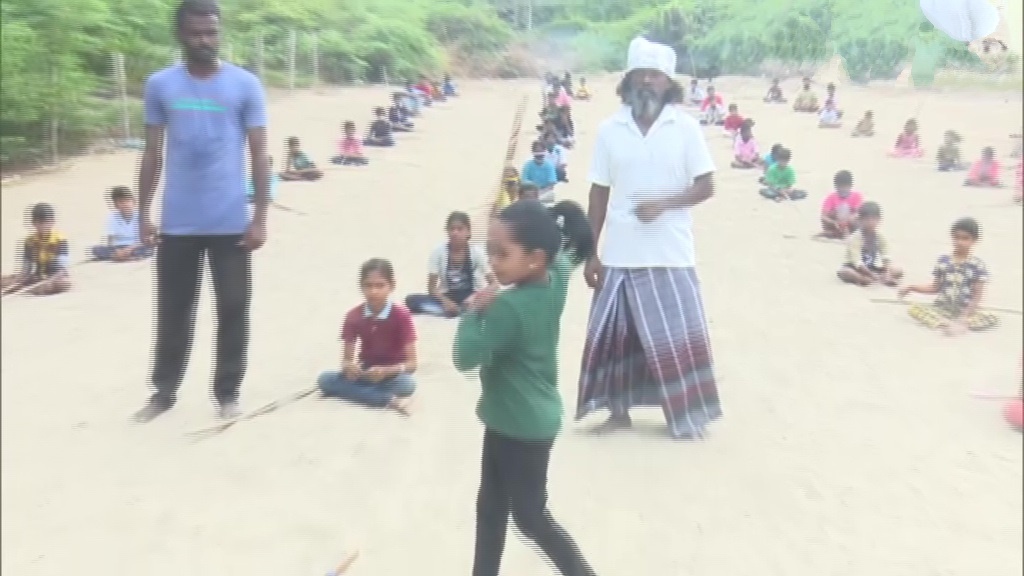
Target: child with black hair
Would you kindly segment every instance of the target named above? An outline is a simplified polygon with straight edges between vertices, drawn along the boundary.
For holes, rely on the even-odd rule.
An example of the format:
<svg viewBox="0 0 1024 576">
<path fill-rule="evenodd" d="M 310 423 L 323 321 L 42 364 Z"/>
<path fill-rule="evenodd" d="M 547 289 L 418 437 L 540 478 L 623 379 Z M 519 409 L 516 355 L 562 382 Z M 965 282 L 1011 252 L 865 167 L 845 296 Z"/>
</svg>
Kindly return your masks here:
<svg viewBox="0 0 1024 576">
<path fill-rule="evenodd" d="M 980 159 L 972 164 L 971 168 L 965 181 L 963 186 L 980 187 L 1002 187 L 1002 182 L 1001 165 L 996 156 L 994 148 L 990 147 L 986 147 L 982 151 Z"/>
<path fill-rule="evenodd" d="M 730 103 L 728 106 L 728 113 L 723 120 L 722 126 L 725 134 L 727 136 L 734 139 L 743 125 L 745 121 L 744 117 L 738 113 L 738 105 L 734 103 Z"/>
<path fill-rule="evenodd" d="M 529 182 L 519 184 L 517 200 L 535 200 L 539 201 L 540 191 L 538 187 L 534 184 Z"/>
<path fill-rule="evenodd" d="M 965 170 L 967 167 L 962 161 L 959 145 L 961 141 L 960 135 L 955 131 L 951 130 L 947 130 L 944 135 L 943 144 L 939 147 L 936 155 L 937 169 L 942 172 Z"/>
<path fill-rule="evenodd" d="M 343 123 L 343 136 L 339 141 L 339 155 L 332 158 L 331 163 L 339 165 L 363 166 L 368 164 L 368 160 L 364 155 L 362 144 L 356 134 L 356 127 L 354 122 L 350 120 Z"/>
<path fill-rule="evenodd" d="M 448 240 L 437 247 L 431 254 L 428 264 L 427 293 L 423 294 L 410 294 L 405 299 L 406 306 L 412 313 L 426 314 L 453 318 L 462 313 L 464 303 L 477 291 L 494 282 L 488 266 L 487 255 L 481 247 L 471 244 L 471 224 L 469 216 L 463 212 L 456 211 L 448 215 L 445 226 Z"/>
<path fill-rule="evenodd" d="M 793 110 L 798 112 L 815 113 L 819 111 L 818 99 L 811 86 L 812 82 L 809 77 L 802 78 L 802 90 L 798 92 L 798 95 L 794 101 Z"/>
<path fill-rule="evenodd" d="M 590 100 L 591 94 L 587 86 L 587 81 L 585 77 L 581 77 L 579 81 L 579 85 L 576 91 L 575 95 L 575 99 L 579 101 L 585 101 Z"/>
<path fill-rule="evenodd" d="M 864 201 L 861 193 L 853 190 L 853 177 L 851 172 L 847 170 L 841 170 L 834 175 L 834 191 L 825 198 L 822 204 L 821 216 L 822 231 L 820 237 L 835 239 L 844 239 L 858 229 L 858 212 Z"/>
<path fill-rule="evenodd" d="M 874 137 L 873 111 L 868 110 L 857 124 L 851 135 L 853 138 L 864 137 Z"/>
<path fill-rule="evenodd" d="M 71 286 L 68 269 L 70 265 L 70 251 L 68 239 L 54 229 L 55 219 L 55 209 L 49 203 L 37 203 L 31 209 L 29 217 L 34 232 L 24 240 L 21 252 L 21 268 L 18 273 L 2 277 L 0 281 L 3 295 L 24 290 L 33 295 L 52 295 L 67 291 Z"/>
<path fill-rule="evenodd" d="M 563 576 L 591 576 L 595 574 L 565 530 L 555 522 L 547 507 L 547 472 L 554 441 L 561 428 L 563 409 L 558 386 L 556 358 L 560 328 L 572 268 L 595 254 L 595 239 L 588 220 L 579 204 L 568 201 L 559 202 L 550 211 L 537 201 L 518 201 L 501 211 L 489 227 L 487 244 L 492 268 L 504 290 L 493 284 L 473 297 L 460 321 L 453 348 L 453 362 L 460 372 L 478 368 L 482 392 L 476 411 L 485 428 L 482 452 L 481 479 L 477 499 L 476 539 L 473 576 L 498 576 L 510 515 L 525 538 L 533 542 Z"/>
<path fill-rule="evenodd" d="M 975 219 L 967 217 L 957 220 L 951 227 L 953 254 L 940 256 L 932 271 L 933 278 L 930 283 L 905 286 L 899 290 L 899 297 L 904 298 L 908 293 L 937 294 L 937 299 L 931 304 L 913 304 L 908 311 L 909 315 L 922 324 L 933 329 L 941 329 L 948 335 L 960 335 L 968 330 L 977 331 L 989 329 L 998 325 L 998 317 L 980 309 L 985 287 L 989 280 L 989 273 L 984 262 L 971 253 L 973 247 L 980 237 L 980 226 Z"/>
<path fill-rule="evenodd" d="M 761 167 L 763 162 L 760 154 L 756 140 L 753 135 L 752 130 L 754 123 L 752 119 L 747 119 L 742 124 L 736 137 L 735 137 L 733 146 L 734 158 L 731 164 L 732 168 L 745 169 L 749 169 Z"/>
<path fill-rule="evenodd" d="M 152 254 L 152 248 L 144 245 L 140 240 L 139 231 L 139 218 L 134 197 L 130 189 L 125 186 L 115 186 L 110 193 L 110 199 L 114 209 L 108 216 L 106 244 L 91 247 L 91 258 L 98 260 L 107 260 L 121 262 L 146 258 Z"/>
<path fill-rule="evenodd" d="M 547 152 L 547 159 L 555 166 L 557 181 L 561 183 L 568 183 L 567 174 L 567 151 L 558 141 L 558 137 L 553 132 L 547 132 L 541 137 Z"/>
<path fill-rule="evenodd" d="M 392 132 L 391 125 L 387 118 L 385 110 L 381 107 L 376 107 L 374 111 L 376 119 L 371 124 L 367 135 L 363 142 L 365 146 L 386 147 L 394 146 L 395 142 Z"/>
<path fill-rule="evenodd" d="M 413 132 L 414 126 L 409 117 L 409 113 L 404 103 L 405 96 L 400 93 L 392 93 L 393 104 L 388 110 L 388 117 L 392 130 L 396 132 Z"/>
<path fill-rule="evenodd" d="M 903 272 L 892 265 L 887 242 L 884 236 L 877 231 L 881 218 L 881 208 L 876 202 L 866 202 L 858 208 L 858 221 L 861 228 L 848 237 L 845 262 L 837 273 L 839 279 L 848 283 L 863 286 L 879 283 L 889 286 L 896 286 Z"/>
<path fill-rule="evenodd" d="M 766 103 L 786 103 L 787 101 L 784 97 L 780 85 L 780 80 L 776 77 L 772 82 L 772 83 L 766 95 L 763 100 Z"/>
<path fill-rule="evenodd" d="M 323 176 L 323 172 L 317 168 L 315 164 L 301 149 L 299 138 L 292 136 L 286 140 L 285 164 L 284 171 L 280 173 L 280 179 L 287 181 L 314 181 L 318 180 Z"/>
<path fill-rule="evenodd" d="M 520 173 L 520 179 L 521 183 L 530 182 L 536 185 L 541 192 L 543 202 L 554 203 L 554 187 L 559 181 L 556 167 L 548 158 L 547 151 L 542 141 L 534 141 L 531 146 L 532 158 L 525 163 Z"/>
<path fill-rule="evenodd" d="M 418 365 L 415 328 L 409 311 L 399 304 L 393 303 L 390 298 L 396 284 L 392 264 L 387 260 L 373 257 L 361 266 L 359 281 L 365 301 L 346 314 L 341 331 L 342 349 L 341 367 L 339 371 L 327 371 L 318 376 L 317 383 L 324 397 L 338 398 L 373 407 L 393 409 L 403 415 L 409 415 L 409 399 L 415 390 L 415 383 L 412 377 Z"/>
<path fill-rule="evenodd" d="M 796 182 L 796 174 L 790 163 L 792 152 L 787 148 L 782 148 L 773 153 L 774 164 L 766 171 L 762 181 L 764 187 L 760 189 L 760 195 L 765 198 L 779 202 L 783 200 L 800 200 L 806 198 L 807 194 L 804 190 L 793 189 Z"/>
<path fill-rule="evenodd" d="M 919 127 L 916 119 L 912 118 L 906 121 L 903 131 L 897 137 L 894 148 L 889 152 L 889 156 L 896 158 L 918 158 L 924 155 L 924 151 L 921 147 L 918 132 Z"/>
</svg>

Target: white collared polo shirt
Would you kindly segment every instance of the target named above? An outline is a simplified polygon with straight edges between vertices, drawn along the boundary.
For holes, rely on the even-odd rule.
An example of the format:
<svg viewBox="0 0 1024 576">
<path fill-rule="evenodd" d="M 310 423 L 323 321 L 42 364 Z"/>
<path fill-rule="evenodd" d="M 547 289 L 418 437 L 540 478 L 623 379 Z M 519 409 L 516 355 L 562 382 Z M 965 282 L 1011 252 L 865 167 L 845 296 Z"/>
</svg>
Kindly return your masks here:
<svg viewBox="0 0 1024 576">
<path fill-rule="evenodd" d="M 695 263 L 691 210 L 687 208 L 668 210 L 652 223 L 642 223 L 633 211 L 640 202 L 661 199 L 680 194 L 691 186 L 695 177 L 713 172 L 715 167 L 698 122 L 678 106 L 668 105 L 664 109 L 645 137 L 636 125 L 629 107 L 625 106 L 599 126 L 589 178 L 592 183 L 611 188 L 602 238 L 601 260 L 605 266 L 626 268 L 693 267 Z"/>
</svg>

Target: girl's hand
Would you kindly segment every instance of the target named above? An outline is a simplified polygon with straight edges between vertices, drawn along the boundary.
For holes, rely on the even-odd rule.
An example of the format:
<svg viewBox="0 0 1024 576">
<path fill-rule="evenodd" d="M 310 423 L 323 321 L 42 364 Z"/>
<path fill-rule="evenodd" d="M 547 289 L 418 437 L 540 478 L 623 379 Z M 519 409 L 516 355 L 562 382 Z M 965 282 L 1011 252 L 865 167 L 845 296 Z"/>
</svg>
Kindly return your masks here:
<svg viewBox="0 0 1024 576">
<path fill-rule="evenodd" d="M 471 297 L 467 303 L 467 307 L 470 311 L 477 312 L 485 310 L 493 303 L 500 291 L 500 286 L 496 284 L 492 284 L 478 291 Z"/>
</svg>

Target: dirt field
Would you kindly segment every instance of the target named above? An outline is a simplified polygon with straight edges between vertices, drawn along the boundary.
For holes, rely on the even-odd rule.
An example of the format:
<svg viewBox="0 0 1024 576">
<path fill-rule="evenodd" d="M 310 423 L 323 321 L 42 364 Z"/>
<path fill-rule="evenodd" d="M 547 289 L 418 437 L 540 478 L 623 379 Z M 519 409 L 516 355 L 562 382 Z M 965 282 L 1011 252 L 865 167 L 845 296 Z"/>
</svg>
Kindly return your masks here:
<svg viewBox="0 0 1024 576">
<path fill-rule="evenodd" d="M 667 440 L 659 410 L 637 412 L 637 430 L 599 440 L 571 421 L 590 293 L 577 277 L 562 321 L 561 380 L 568 421 L 553 458 L 550 486 L 553 510 L 603 576 L 744 576 L 1016 576 L 1022 572 L 1022 440 L 1000 418 L 1000 403 L 971 398 L 972 391 L 1017 392 L 1022 341 L 1021 317 L 1007 314 L 993 332 L 949 339 L 914 325 L 901 306 L 870 303 L 869 298 L 896 296 L 892 289 L 849 287 L 834 279 L 843 247 L 809 240 L 817 228 L 819 206 L 837 169 L 853 170 L 857 189 L 883 206 L 883 231 L 912 282 L 928 281 L 934 258 L 950 249 L 949 224 L 970 214 L 984 225 L 977 252 L 993 272 L 986 303 L 1019 309 L 1022 301 L 1022 215 L 1009 190 L 964 189 L 961 174 L 937 173 L 931 160 L 944 129 L 959 130 L 970 160 L 989 144 L 1009 164 L 1010 133 L 1021 131 L 1021 101 L 997 95 L 926 94 L 879 87 L 840 87 L 839 101 L 851 124 L 866 109 L 875 110 L 877 138 L 853 141 L 848 130 L 818 130 L 815 118 L 760 103 L 766 86 L 758 79 L 721 79 L 719 89 L 758 123 L 754 131 L 764 149 L 778 141 L 792 148 L 800 185 L 811 193 L 803 203 L 778 205 L 760 199 L 753 173 L 728 169 L 729 143 L 716 128 L 706 134 L 720 169 L 715 198 L 695 211 L 697 249 L 725 414 L 701 444 Z M 152 330 L 152 264 L 76 266 L 72 292 L 54 298 L 5 298 L 2 313 L 2 570 L 16 576 L 265 576 L 322 574 L 349 549 L 363 549 L 353 575 L 469 574 L 481 429 L 473 413 L 479 384 L 455 372 L 449 358 L 455 321 L 419 319 L 418 411 L 410 420 L 333 401 L 307 400 L 198 444 L 187 444 L 182 433 L 215 421 L 209 394 L 213 325 L 207 281 L 190 371 L 175 411 L 142 428 L 128 420 L 145 399 Z M 329 167 L 321 182 L 282 184 L 279 201 L 309 215 L 272 211 L 268 243 L 255 259 L 253 338 L 242 408 L 250 408 L 313 384 L 316 374 L 337 365 L 340 317 L 358 302 L 357 266 L 373 255 L 393 259 L 399 275 L 398 296 L 423 289 L 428 252 L 443 239 L 443 218 L 453 209 L 471 210 L 483 235 L 482 204 L 492 196 L 514 108 L 523 93 L 531 96 L 530 122 L 539 106 L 537 82 L 465 83 L 462 98 L 427 111 L 394 150 L 372 150 L 369 168 Z M 78 159 L 71 169 L 6 186 L 1 201 L 3 270 L 10 273 L 26 205 L 52 201 L 78 260 L 103 234 L 106 188 L 135 182 L 136 152 Z M 365 124 L 387 93 L 378 87 L 290 95 L 272 102 L 272 152 L 279 159 L 286 136 L 298 135 L 313 158 L 326 167 L 343 119 Z M 590 79 L 596 99 L 573 108 L 580 144 L 570 155 L 570 182 L 558 194 L 586 203 L 589 158 L 597 125 L 616 108 L 615 78 Z M 907 117 L 918 117 L 927 154 L 922 160 L 894 160 L 885 155 Z M 529 547 L 509 540 L 504 575 L 551 574 Z M 528 129 L 519 147 L 525 161 Z"/>
</svg>

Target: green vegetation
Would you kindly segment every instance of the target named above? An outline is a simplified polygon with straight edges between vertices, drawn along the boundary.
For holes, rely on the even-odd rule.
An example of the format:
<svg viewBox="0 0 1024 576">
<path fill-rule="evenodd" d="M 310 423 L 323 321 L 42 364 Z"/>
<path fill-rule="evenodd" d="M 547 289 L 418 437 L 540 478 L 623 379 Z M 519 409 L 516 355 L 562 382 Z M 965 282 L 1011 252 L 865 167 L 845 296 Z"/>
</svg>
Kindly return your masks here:
<svg viewBox="0 0 1024 576">
<path fill-rule="evenodd" d="M 674 46 L 680 55 L 680 70 L 705 75 L 755 73 L 772 62 L 813 66 L 838 53 L 854 81 L 894 77 L 914 55 L 917 46 L 928 45 L 930 74 L 950 64 L 976 66 L 976 57 L 923 24 L 916 2 L 880 0 L 535 0 L 533 10 L 525 10 L 529 0 L 221 0 L 225 24 L 222 52 L 227 59 L 260 72 L 266 85 L 304 87 L 315 81 L 338 83 L 405 79 L 423 71 L 433 74 L 446 70 L 468 75 L 512 76 L 536 74 L 534 56 L 541 56 L 547 65 L 581 72 L 621 69 L 629 40 L 639 33 Z M 177 0 L 5 0 L 2 4 L 2 82 L 0 86 L 0 160 L 4 165 L 77 151 L 102 136 L 128 137 L 121 124 L 124 112 L 113 77 L 113 54 L 125 54 L 126 93 L 137 98 L 147 74 L 175 60 L 172 16 Z M 130 105 L 134 134 L 138 136 L 138 104 Z M 288 74 L 294 41 L 295 75 Z"/>
</svg>

